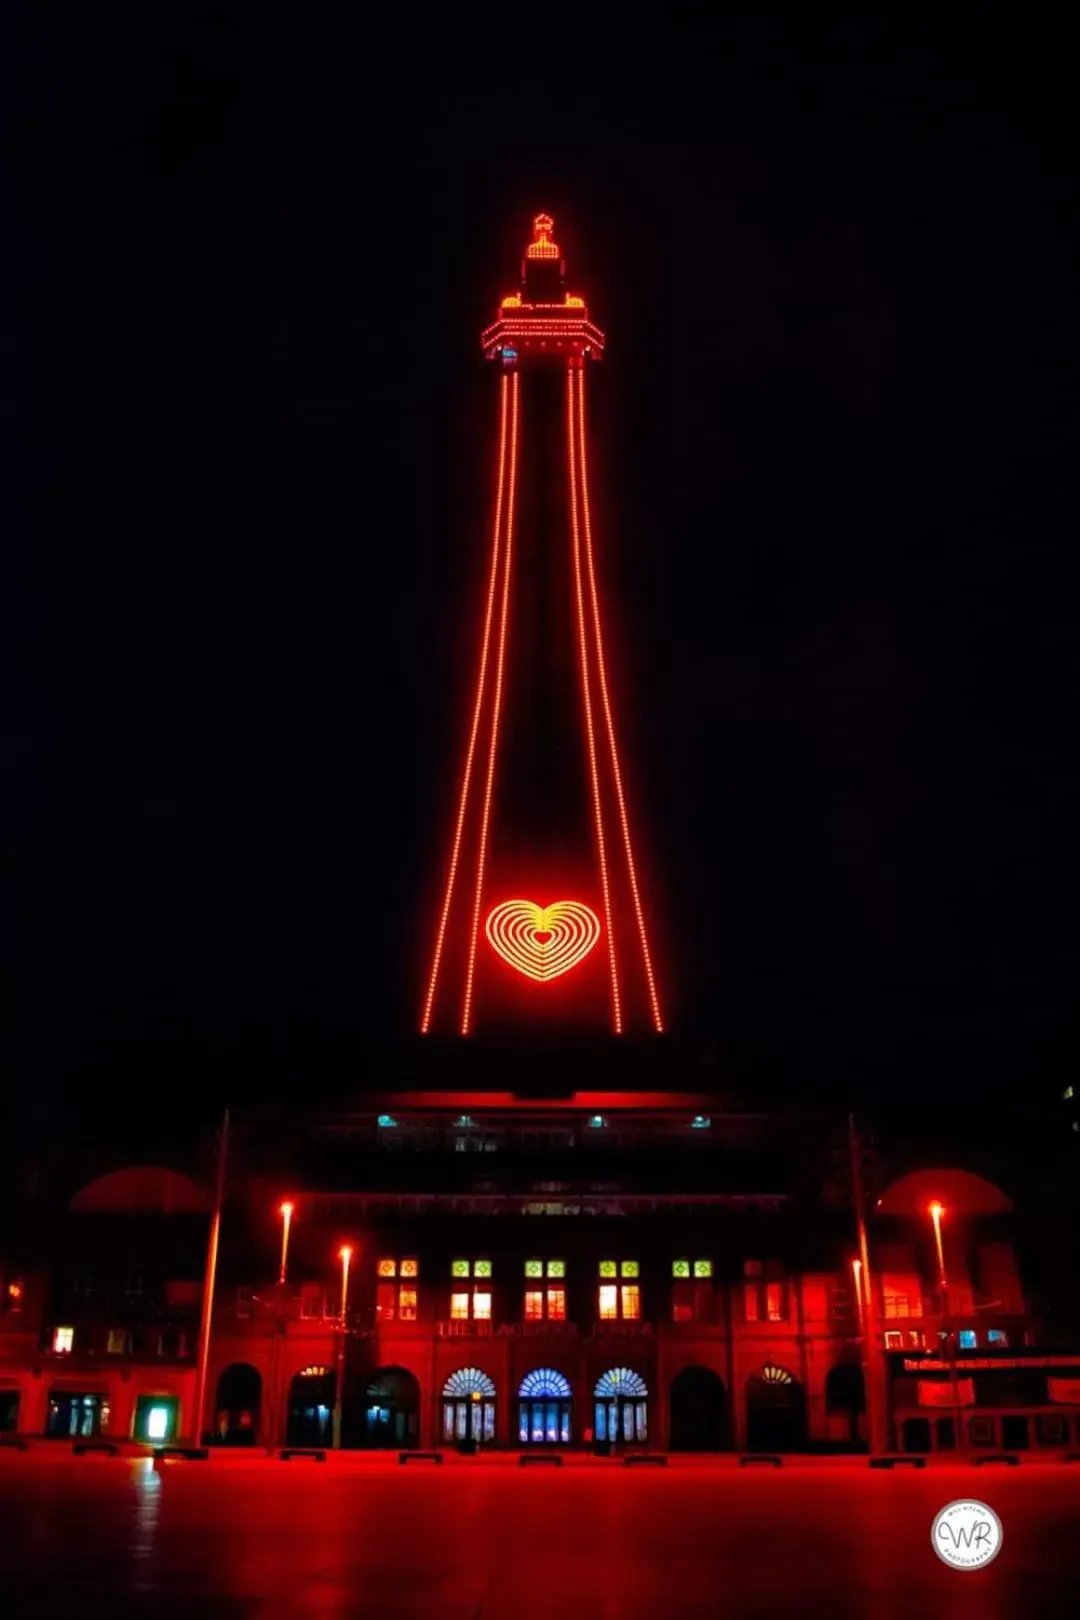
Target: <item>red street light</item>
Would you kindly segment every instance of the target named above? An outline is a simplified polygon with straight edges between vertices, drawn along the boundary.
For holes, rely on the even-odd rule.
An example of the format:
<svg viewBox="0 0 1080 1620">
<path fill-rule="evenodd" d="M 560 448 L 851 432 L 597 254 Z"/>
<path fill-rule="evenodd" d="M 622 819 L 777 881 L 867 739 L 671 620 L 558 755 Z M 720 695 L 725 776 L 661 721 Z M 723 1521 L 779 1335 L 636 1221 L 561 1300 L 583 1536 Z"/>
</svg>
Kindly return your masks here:
<svg viewBox="0 0 1080 1620">
<path fill-rule="evenodd" d="M 865 1332 L 864 1319 L 864 1308 L 862 1278 L 862 1260 L 857 1257 L 852 1257 L 851 1262 L 857 1311 L 857 1317 L 860 1336 Z"/>
<path fill-rule="evenodd" d="M 933 1225 L 939 1270 L 939 1279 L 942 1290 L 947 1287 L 943 1250 L 942 1229 L 942 1219 L 945 1212 L 944 1207 L 941 1203 L 935 1200 L 929 1204 L 928 1211 Z"/>
<path fill-rule="evenodd" d="M 288 1251 L 291 1226 L 291 1222 L 295 1207 L 294 1203 L 290 1201 L 283 1201 L 279 1207 L 279 1212 L 282 1218 L 282 1240 L 279 1276 L 279 1284 L 284 1284 L 286 1280 Z"/>
<path fill-rule="evenodd" d="M 332 1444 L 336 1450 L 341 1446 L 342 1415 L 346 1351 L 346 1319 L 350 1266 L 353 1253 L 352 1245 L 345 1243 L 339 1247 L 338 1255 L 342 1266 L 341 1299 L 338 1344 L 335 1372 L 335 1400 L 332 1425 Z"/>
</svg>

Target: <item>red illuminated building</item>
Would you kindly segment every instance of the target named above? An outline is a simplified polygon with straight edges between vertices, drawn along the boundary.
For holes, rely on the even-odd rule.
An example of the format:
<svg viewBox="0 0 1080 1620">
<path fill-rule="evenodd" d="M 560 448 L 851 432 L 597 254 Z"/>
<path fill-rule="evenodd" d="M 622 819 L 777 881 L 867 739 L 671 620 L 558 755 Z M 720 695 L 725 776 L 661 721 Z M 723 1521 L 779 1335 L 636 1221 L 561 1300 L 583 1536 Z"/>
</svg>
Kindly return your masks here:
<svg viewBox="0 0 1080 1620">
<path fill-rule="evenodd" d="M 217 1199 L 190 1163 L 46 1173 L 0 1207 L 0 1432 L 23 1444 L 100 1441 L 148 1446 L 185 1437 L 212 1445 L 373 1448 L 586 1448 L 607 1451 L 1028 1450 L 1080 1447 L 1080 1352 L 1046 1337 L 1021 1265 L 1017 1212 L 993 1176 L 900 1163 L 862 1198 L 861 1145 L 845 1116 L 736 1101 L 729 1076 L 660 1036 L 664 1024 L 605 651 L 598 526 L 590 506 L 586 377 L 605 344 L 580 295 L 568 291 L 550 217 L 537 215 L 518 292 L 507 295 L 481 341 L 498 379 L 492 530 L 473 694 L 422 1003 L 423 1034 L 515 1036 L 514 1041 L 414 1042 L 398 1073 L 340 1104 L 246 1120 Z M 204 1282 L 221 1235 L 216 1284 L 204 1313 Z"/>
<path fill-rule="evenodd" d="M 538 214 L 523 259 L 520 290 L 502 297 L 497 318 L 482 334 L 483 353 L 498 369 L 498 414 L 490 554 L 482 613 L 475 689 L 421 1016 L 421 1031 L 461 1033 L 546 1020 L 623 1031 L 664 1029 L 634 844 L 604 640 L 603 594 L 598 565 L 599 540 L 590 497 L 586 380 L 591 364 L 602 357 L 605 342 L 581 295 L 569 290 L 550 215 Z"/>
</svg>

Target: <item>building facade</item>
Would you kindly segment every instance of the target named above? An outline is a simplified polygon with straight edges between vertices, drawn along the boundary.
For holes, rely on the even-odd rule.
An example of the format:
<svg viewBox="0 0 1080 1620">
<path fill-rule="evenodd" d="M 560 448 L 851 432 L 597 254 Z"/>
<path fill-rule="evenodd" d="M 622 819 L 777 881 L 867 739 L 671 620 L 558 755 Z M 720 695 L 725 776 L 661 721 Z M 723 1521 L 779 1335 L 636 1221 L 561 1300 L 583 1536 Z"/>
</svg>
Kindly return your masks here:
<svg viewBox="0 0 1080 1620">
<path fill-rule="evenodd" d="M 347 1448 L 563 1448 L 778 1452 L 866 1448 L 864 1306 L 848 1187 L 830 1173 L 829 1132 L 810 1121 L 720 1112 L 705 1093 L 581 1093 L 553 1102 L 490 1093 L 385 1094 L 356 1111 L 318 1120 L 292 1144 L 295 1169 L 267 1175 L 256 1148 L 230 1175 L 210 1341 L 204 1441 L 225 1446 L 342 1445 Z M 144 1168 L 97 1178 L 47 1227 L 52 1253 L 6 1255 L 0 1338 L 0 1424 L 12 1434 L 74 1440 L 102 1436 L 153 1444 L 191 1435 L 208 1195 L 189 1177 Z M 871 1270 L 891 1447 L 909 1450 L 1066 1447 L 1080 1443 L 1080 1356 L 1040 1346 L 1019 1275 L 1012 1208 L 1000 1189 L 961 1170 L 901 1175 L 871 1208 Z M 926 1210 L 940 1202 L 942 1249 Z"/>
</svg>

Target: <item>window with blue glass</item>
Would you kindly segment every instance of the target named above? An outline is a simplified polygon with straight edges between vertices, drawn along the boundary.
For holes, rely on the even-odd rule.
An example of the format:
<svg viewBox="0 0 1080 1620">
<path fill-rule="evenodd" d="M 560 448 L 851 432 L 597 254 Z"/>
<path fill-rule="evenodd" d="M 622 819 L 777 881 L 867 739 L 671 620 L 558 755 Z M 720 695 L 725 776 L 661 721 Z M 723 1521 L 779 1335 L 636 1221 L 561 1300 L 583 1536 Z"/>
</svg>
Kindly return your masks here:
<svg viewBox="0 0 1080 1620">
<path fill-rule="evenodd" d="M 967 1350 L 977 1348 L 977 1336 L 975 1330 L 970 1329 L 960 1330 L 958 1336 L 959 1348 Z"/>
<path fill-rule="evenodd" d="M 519 1388 L 519 1440 L 522 1445 L 568 1445 L 571 1438 L 571 1388 L 566 1376 L 554 1368 L 539 1368 L 525 1376 Z"/>
</svg>

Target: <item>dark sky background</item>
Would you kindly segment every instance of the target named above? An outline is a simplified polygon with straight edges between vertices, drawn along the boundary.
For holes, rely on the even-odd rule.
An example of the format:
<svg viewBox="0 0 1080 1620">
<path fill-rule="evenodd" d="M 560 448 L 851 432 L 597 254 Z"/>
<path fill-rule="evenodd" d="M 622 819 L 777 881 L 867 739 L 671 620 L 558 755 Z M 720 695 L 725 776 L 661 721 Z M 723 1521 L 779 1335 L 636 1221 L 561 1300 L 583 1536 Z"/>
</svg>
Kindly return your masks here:
<svg viewBox="0 0 1080 1620">
<path fill-rule="evenodd" d="M 494 385 L 476 338 L 514 275 L 532 211 L 543 206 L 610 342 L 594 391 L 599 503 L 625 749 L 675 1029 L 747 1098 L 839 1086 L 870 1102 L 899 1087 L 965 1107 L 1054 1094 L 1074 1065 L 1077 626 L 1078 226 L 1075 54 L 938 52 L 857 38 L 801 51 L 754 27 L 718 35 L 698 24 L 519 61 L 498 30 L 469 49 L 348 26 L 278 34 L 155 11 L 130 31 L 88 15 L 79 34 L 30 27 L 8 104 L 14 138 L 3 271 L 8 534 L 3 597 L 5 886 L 3 947 L 12 1006 L 5 1041 L 20 1095 L 51 1119 L 66 1105 L 92 1130 L 176 1109 L 168 1084 L 183 1077 L 192 1110 L 267 1093 L 306 1098 L 407 1073 L 467 705 L 485 541 Z"/>
</svg>

